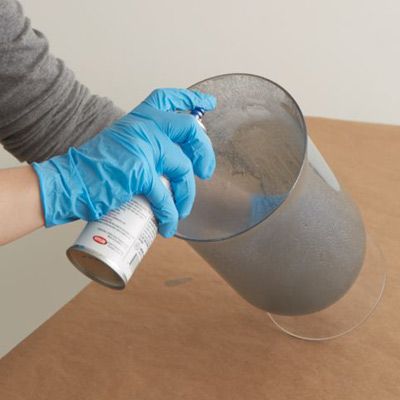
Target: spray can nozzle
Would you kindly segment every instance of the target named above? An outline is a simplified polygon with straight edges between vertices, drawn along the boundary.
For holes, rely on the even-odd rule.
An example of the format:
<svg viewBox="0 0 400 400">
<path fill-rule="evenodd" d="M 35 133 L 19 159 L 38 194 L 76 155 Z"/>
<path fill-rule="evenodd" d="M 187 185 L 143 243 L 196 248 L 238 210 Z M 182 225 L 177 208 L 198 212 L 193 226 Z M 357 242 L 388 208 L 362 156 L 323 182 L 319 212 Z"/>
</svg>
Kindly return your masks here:
<svg viewBox="0 0 400 400">
<path fill-rule="evenodd" d="M 202 122 L 202 117 L 204 116 L 205 112 L 205 110 L 204 109 L 199 107 L 195 107 L 190 113 L 196 118 L 200 126 L 206 131 L 206 129 L 203 123 Z"/>
<path fill-rule="evenodd" d="M 199 107 L 195 107 L 191 112 L 191 114 L 199 119 L 200 119 L 204 116 L 205 112 L 205 110 L 204 109 Z"/>
</svg>

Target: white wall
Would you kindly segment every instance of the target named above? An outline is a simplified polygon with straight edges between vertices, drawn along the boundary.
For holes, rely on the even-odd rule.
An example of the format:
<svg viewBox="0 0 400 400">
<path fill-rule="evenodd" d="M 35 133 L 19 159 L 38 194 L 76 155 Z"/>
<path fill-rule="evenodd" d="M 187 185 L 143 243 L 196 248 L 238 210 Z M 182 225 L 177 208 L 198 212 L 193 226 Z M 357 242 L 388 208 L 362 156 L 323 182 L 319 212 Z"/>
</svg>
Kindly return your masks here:
<svg viewBox="0 0 400 400">
<path fill-rule="evenodd" d="M 206 77 L 227 72 L 247 72 L 263 75 L 280 83 L 292 93 L 306 114 L 346 119 L 400 124 L 400 21 L 400 2 L 396 0 L 312 0 L 260 1 L 248 0 L 159 1 L 117 0 L 23 0 L 24 5 L 34 24 L 49 36 L 54 53 L 65 59 L 82 81 L 95 91 L 109 96 L 122 106 L 128 109 L 142 99 L 153 87 L 174 86 L 187 86 Z"/>
<path fill-rule="evenodd" d="M 155 87 L 185 87 L 206 77 L 229 72 L 249 72 L 269 77 L 287 88 L 299 103 L 305 114 L 345 119 L 400 124 L 400 59 L 399 54 L 400 32 L 399 23 L 400 1 L 354 0 L 264 1 L 205 0 L 201 1 L 75 0 L 22 0 L 23 4 L 35 27 L 48 35 L 53 53 L 65 60 L 76 73 L 94 92 L 108 96 L 125 109 L 130 109 Z M 80 229 L 81 223 L 41 231 L 0 249 L 1 274 L 0 287 L 0 356 L 16 344 L 78 292 L 88 281 L 65 260 L 64 252 Z M 1 149 L 0 154 L 0 168 L 12 165 L 16 162 Z"/>
</svg>

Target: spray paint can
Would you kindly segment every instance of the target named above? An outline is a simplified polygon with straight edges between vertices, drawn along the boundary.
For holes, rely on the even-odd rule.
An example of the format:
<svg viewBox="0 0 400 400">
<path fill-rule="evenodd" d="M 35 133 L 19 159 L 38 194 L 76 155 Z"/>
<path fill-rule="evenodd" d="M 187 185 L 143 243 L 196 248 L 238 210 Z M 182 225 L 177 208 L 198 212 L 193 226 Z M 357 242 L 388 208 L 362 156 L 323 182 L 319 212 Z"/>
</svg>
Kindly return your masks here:
<svg viewBox="0 0 400 400">
<path fill-rule="evenodd" d="M 124 289 L 127 283 L 152 244 L 156 237 L 158 229 L 156 220 L 149 204 L 145 197 L 137 195 L 133 197 L 131 201 L 127 202 L 117 209 L 112 211 L 97 221 L 88 222 L 74 244 L 66 252 L 68 258 L 75 267 L 87 276 L 97 282 L 114 289 Z M 205 110 L 196 107 L 191 113 L 205 130 L 201 120 Z M 170 189 L 170 185 L 166 178 L 160 177 L 164 184 Z"/>
</svg>

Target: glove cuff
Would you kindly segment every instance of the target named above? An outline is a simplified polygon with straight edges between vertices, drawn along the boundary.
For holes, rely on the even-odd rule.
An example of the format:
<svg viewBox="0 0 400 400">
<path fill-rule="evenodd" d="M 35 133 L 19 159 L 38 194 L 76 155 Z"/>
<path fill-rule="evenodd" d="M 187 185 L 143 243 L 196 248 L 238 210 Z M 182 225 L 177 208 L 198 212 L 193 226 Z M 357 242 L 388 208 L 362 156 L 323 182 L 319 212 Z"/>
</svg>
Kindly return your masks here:
<svg viewBox="0 0 400 400">
<path fill-rule="evenodd" d="M 71 147 L 66 154 L 53 157 L 51 159 L 38 163 L 35 162 L 31 164 L 39 180 L 41 201 L 44 215 L 45 225 L 48 228 L 57 225 L 71 222 L 78 219 L 91 220 L 98 218 L 85 186 L 74 161 L 73 153 L 75 149 Z"/>
</svg>

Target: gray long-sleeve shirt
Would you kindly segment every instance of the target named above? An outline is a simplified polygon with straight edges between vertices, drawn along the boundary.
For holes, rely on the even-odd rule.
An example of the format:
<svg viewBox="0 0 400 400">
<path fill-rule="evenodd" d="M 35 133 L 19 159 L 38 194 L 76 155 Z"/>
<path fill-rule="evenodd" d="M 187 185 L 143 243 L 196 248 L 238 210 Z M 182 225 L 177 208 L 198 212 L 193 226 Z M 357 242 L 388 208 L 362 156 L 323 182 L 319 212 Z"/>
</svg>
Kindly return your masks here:
<svg viewBox="0 0 400 400">
<path fill-rule="evenodd" d="M 54 155 L 64 153 L 70 146 L 78 146 L 93 136 L 115 119 L 123 115 L 123 111 L 118 108 L 107 98 L 91 95 L 88 89 L 76 80 L 72 71 L 68 69 L 64 63 L 50 54 L 48 42 L 42 33 L 32 28 L 29 19 L 24 16 L 21 5 L 15 0 L 0 0 L 0 141 L 6 149 L 21 161 L 42 161 Z"/>
</svg>

